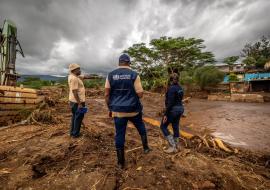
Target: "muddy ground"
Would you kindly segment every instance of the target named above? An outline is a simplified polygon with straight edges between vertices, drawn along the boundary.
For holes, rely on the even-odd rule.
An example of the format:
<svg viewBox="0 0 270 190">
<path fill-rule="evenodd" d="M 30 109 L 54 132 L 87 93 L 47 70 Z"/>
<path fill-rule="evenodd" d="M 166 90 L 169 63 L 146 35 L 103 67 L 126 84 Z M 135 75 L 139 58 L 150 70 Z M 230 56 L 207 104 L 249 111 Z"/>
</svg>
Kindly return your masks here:
<svg viewBox="0 0 270 190">
<path fill-rule="evenodd" d="M 242 149 L 237 153 L 228 153 L 212 148 L 187 146 L 181 141 L 182 150 L 174 155 L 166 155 L 162 150 L 166 144 L 162 137 L 159 128 L 147 124 L 150 145 L 153 151 L 146 155 L 142 153 L 140 139 L 136 130 L 131 126 L 127 129 L 126 142 L 126 156 L 127 166 L 126 170 L 120 170 L 115 167 L 116 159 L 114 144 L 114 128 L 112 120 L 107 117 L 107 110 L 100 91 L 89 91 L 88 95 L 87 104 L 90 110 L 84 120 L 85 125 L 82 129 L 83 137 L 76 139 L 69 138 L 69 127 L 70 113 L 66 98 L 62 97 L 54 106 L 44 109 L 53 112 L 56 124 L 31 124 L 20 126 L 0 129 L 0 189 L 132 189 L 254 189 L 270 189 L 270 181 L 269 154 L 264 152 L 252 152 Z M 210 103 L 200 100 L 191 99 L 190 103 L 186 105 L 187 109 L 187 117 L 182 119 L 182 129 L 197 134 L 211 133 L 214 128 L 218 132 L 226 133 L 220 125 L 216 123 L 218 117 L 226 118 L 227 114 L 218 112 L 219 108 L 226 108 L 225 103 L 215 102 Z M 159 94 L 147 93 L 143 99 L 145 116 L 158 119 L 163 105 L 163 97 Z M 237 125 L 232 122 L 239 119 L 245 112 L 239 115 L 229 115 L 232 125 L 230 132 L 236 137 L 237 133 L 233 133 L 232 128 Z M 255 143 L 262 144 L 267 143 L 263 138 Z M 197 106 L 202 106 L 203 110 L 197 111 Z M 250 123 L 249 116 L 245 123 Z M 51 94 L 54 100 L 55 91 Z M 269 133 L 266 126 L 265 134 Z M 236 106 L 240 111 L 242 106 Z M 244 138 L 238 141 L 246 142 Z M 264 119 L 263 123 L 268 121 Z"/>
<path fill-rule="evenodd" d="M 194 99 L 186 106 L 188 111 L 189 115 L 188 121 L 193 124 L 192 127 L 195 131 L 201 131 L 206 128 L 210 130 L 214 136 L 219 137 L 225 141 L 233 145 L 238 147 L 242 147 L 250 150 L 267 152 L 270 153 L 270 137 L 269 139 L 270 131 L 270 102 L 264 103 L 246 103 L 236 102 L 214 101 L 209 101 L 198 99 Z"/>
</svg>

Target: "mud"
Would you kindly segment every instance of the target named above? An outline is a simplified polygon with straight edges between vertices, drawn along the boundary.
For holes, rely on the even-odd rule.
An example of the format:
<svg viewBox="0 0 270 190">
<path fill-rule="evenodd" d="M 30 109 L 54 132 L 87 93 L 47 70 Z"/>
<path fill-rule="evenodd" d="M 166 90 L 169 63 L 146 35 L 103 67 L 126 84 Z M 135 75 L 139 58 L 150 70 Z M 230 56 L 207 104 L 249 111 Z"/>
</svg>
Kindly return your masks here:
<svg viewBox="0 0 270 190">
<path fill-rule="evenodd" d="M 270 103 L 247 103 L 233 102 L 213 101 L 209 101 L 197 99 L 193 99 L 186 107 L 188 115 L 187 119 L 189 124 L 194 124 L 190 127 L 196 131 L 210 130 L 214 136 L 218 137 L 227 142 L 235 146 L 244 148 L 256 151 L 261 151 L 270 153 Z"/>
<path fill-rule="evenodd" d="M 70 112 L 66 98 L 61 97 L 55 102 L 55 107 L 49 108 L 56 117 L 62 120 L 59 124 L 26 125 L 0 129 L 0 189 L 270 189 L 270 183 L 269 154 L 259 153 L 240 149 L 238 154 L 227 153 L 209 148 L 198 148 L 191 143 L 188 147 L 181 141 L 182 150 L 178 153 L 173 155 L 166 155 L 162 150 L 166 143 L 162 137 L 159 128 L 150 125 L 146 125 L 148 131 L 150 147 L 154 150 L 147 154 L 143 154 L 139 136 L 135 128 L 128 126 L 126 137 L 126 158 L 127 166 L 126 170 L 120 170 L 115 167 L 116 159 L 114 144 L 114 128 L 112 119 L 107 117 L 107 110 L 100 92 L 90 93 L 87 102 L 90 112 L 86 115 L 82 129 L 82 137 L 75 139 L 69 138 L 69 128 Z M 199 120 L 199 114 L 202 118 L 202 111 L 198 111 L 197 106 L 202 102 L 191 99 L 191 103 L 187 104 L 187 117 L 182 119 L 182 128 L 198 134 L 209 132 L 206 128 L 214 124 Z M 144 115 L 158 119 L 163 105 L 161 94 L 147 93 L 144 99 Z M 205 108 L 204 113 L 208 110 L 216 109 L 221 105 L 213 103 L 209 106 L 207 102 L 203 102 L 201 108 Z"/>
</svg>

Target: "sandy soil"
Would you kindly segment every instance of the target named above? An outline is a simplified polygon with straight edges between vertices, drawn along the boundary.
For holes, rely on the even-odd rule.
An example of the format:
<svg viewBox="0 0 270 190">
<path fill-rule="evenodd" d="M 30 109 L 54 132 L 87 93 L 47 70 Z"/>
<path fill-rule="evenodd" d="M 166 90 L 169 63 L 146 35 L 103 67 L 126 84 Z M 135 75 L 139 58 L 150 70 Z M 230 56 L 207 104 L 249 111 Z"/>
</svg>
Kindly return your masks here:
<svg viewBox="0 0 270 190">
<path fill-rule="evenodd" d="M 260 153 L 253 153 L 242 149 L 238 154 L 224 152 L 211 148 L 204 147 L 196 148 L 186 145 L 182 143 L 182 150 L 174 155 L 166 155 L 162 150 L 166 144 L 162 137 L 158 128 L 147 124 L 150 145 L 153 151 L 146 155 L 142 153 L 140 140 L 137 131 L 133 127 L 129 126 L 126 137 L 126 154 L 127 166 L 126 170 L 120 170 L 115 167 L 116 159 L 114 144 L 114 128 L 112 120 L 107 117 L 106 107 L 100 93 L 90 93 L 91 97 L 87 98 L 87 104 L 90 110 L 84 121 L 85 125 L 82 129 L 83 136 L 75 140 L 68 136 L 70 113 L 66 100 L 62 98 L 55 107 L 48 108 L 58 117 L 58 124 L 46 125 L 27 125 L 0 129 L 0 189 L 270 189 L 270 182 L 269 155 Z M 202 112 L 197 110 L 196 105 L 202 105 L 197 101 L 192 101 L 187 106 L 188 117 L 182 120 L 183 129 L 196 133 L 202 133 L 209 132 L 203 127 L 216 126 L 211 123 L 202 127 L 198 124 L 205 124 L 201 120 L 197 119 Z M 144 97 L 144 115 L 158 119 L 162 108 L 162 95 L 150 93 Z M 212 108 L 214 113 L 221 103 L 212 103 Z M 207 102 L 201 103 L 207 108 Z"/>
</svg>

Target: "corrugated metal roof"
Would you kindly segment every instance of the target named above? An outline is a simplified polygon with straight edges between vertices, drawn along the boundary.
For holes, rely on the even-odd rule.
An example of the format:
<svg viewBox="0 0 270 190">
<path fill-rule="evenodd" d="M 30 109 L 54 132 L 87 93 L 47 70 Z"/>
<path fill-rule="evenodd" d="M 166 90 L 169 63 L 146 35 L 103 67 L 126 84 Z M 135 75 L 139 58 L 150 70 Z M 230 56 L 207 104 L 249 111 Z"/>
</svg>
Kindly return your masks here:
<svg viewBox="0 0 270 190">
<path fill-rule="evenodd" d="M 244 80 L 246 81 L 259 80 L 270 80 L 270 73 L 247 73 L 249 74 L 245 74 Z"/>
<path fill-rule="evenodd" d="M 248 81 L 263 80 L 270 80 L 270 73 L 247 73 L 243 75 L 245 76 L 244 77 L 243 80 L 240 81 Z M 229 75 L 226 75 L 224 78 L 223 83 L 229 83 Z"/>
</svg>

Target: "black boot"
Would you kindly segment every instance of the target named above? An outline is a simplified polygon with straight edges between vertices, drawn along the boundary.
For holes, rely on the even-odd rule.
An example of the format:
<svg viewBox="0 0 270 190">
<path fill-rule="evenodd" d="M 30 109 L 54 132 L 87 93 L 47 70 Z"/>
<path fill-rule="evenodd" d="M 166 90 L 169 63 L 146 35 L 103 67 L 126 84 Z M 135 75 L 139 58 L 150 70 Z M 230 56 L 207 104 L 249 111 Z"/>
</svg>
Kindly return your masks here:
<svg viewBox="0 0 270 190">
<path fill-rule="evenodd" d="M 125 155 L 124 148 L 121 149 L 117 149 L 116 151 L 117 151 L 118 165 L 121 169 L 123 169 L 125 165 L 125 157 L 124 153 Z"/>
<path fill-rule="evenodd" d="M 142 135 L 141 138 L 144 151 L 145 154 L 149 153 L 151 150 L 148 145 L 147 135 Z"/>
</svg>

